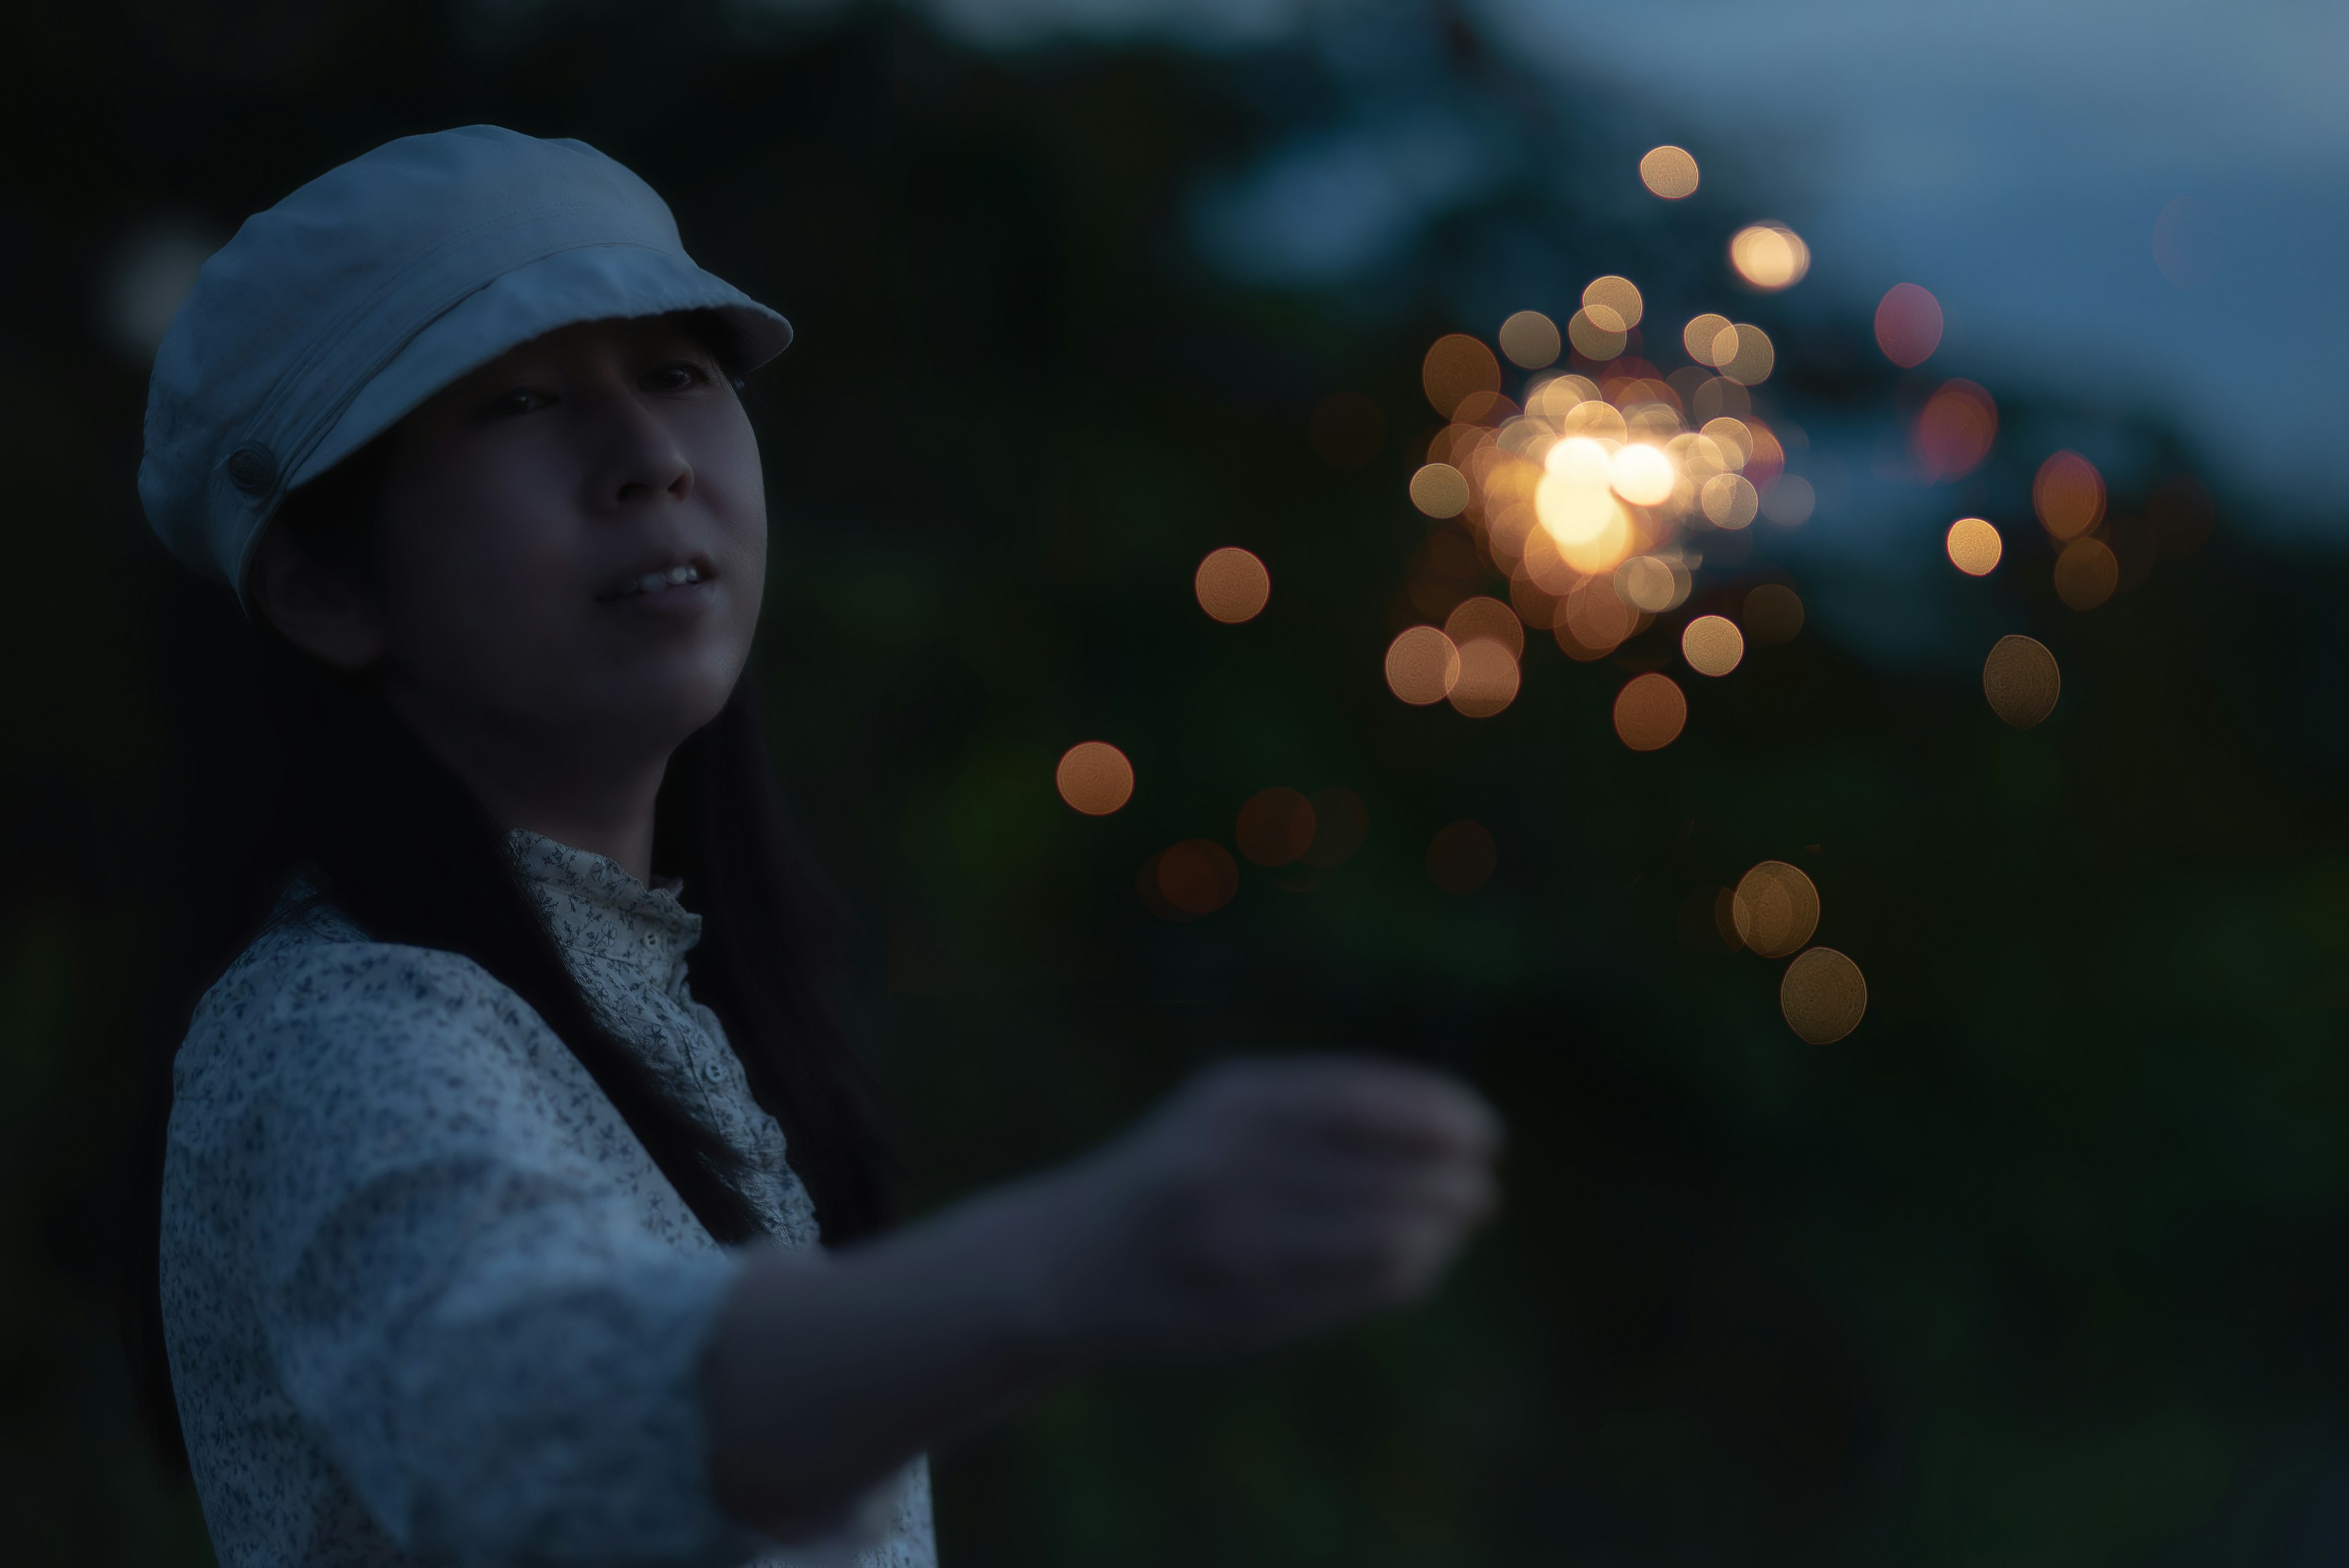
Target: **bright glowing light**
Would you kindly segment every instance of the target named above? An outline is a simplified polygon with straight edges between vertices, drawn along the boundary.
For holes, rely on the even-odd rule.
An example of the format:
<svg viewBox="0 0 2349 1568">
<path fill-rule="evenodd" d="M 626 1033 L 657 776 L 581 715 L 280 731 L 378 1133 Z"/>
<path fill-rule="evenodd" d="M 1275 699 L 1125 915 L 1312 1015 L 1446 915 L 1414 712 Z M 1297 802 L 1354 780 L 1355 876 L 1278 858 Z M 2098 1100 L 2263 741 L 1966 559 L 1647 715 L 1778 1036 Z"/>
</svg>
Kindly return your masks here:
<svg viewBox="0 0 2349 1568">
<path fill-rule="evenodd" d="M 1781 1011 L 1793 1031 L 1808 1044 L 1825 1045 L 1843 1039 L 1857 1027 L 1867 1009 L 1867 987 L 1859 966 L 1837 950 L 1819 946 L 1802 952 L 1789 964 L 1781 982 Z"/>
<path fill-rule="evenodd" d="M 1490 638 L 1478 637 L 1459 647 L 1460 675 L 1445 697 L 1459 712 L 1470 718 L 1490 717 L 1505 710 L 1517 694 L 1520 683 L 1519 664 L 1507 647 Z"/>
<path fill-rule="evenodd" d="M 1943 313 L 1935 296 L 1920 286 L 1905 282 L 1897 284 L 1881 298 L 1875 316 L 1875 336 L 1887 358 L 1905 369 L 1921 364 L 1939 346 L 1944 327 Z"/>
<path fill-rule="evenodd" d="M 2048 533 L 2058 540 L 2068 541 L 2091 532 L 2103 518 L 2107 494 L 2102 477 L 2093 463 L 2076 452 L 2066 450 L 2054 452 L 2042 465 L 2034 478 L 2033 489 L 2033 508 Z"/>
<path fill-rule="evenodd" d="M 1426 863 L 1431 878 L 1440 889 L 1462 898 L 1475 891 L 1490 877 L 1497 865 L 1496 846 L 1489 831 L 1472 820 L 1451 823 L 1433 836 L 1427 851 Z"/>
<path fill-rule="evenodd" d="M 1718 614 L 1699 617 L 1689 622 L 1682 634 L 1682 646 L 1685 660 L 1697 673 L 1711 677 L 1723 677 L 1733 671 L 1744 659 L 1744 637 L 1734 623 Z"/>
<path fill-rule="evenodd" d="M 1966 517 L 1952 524 L 1946 535 L 1945 545 L 1950 561 L 1961 571 L 1973 576 L 1984 576 L 1998 565 L 2002 554 L 2002 540 L 1994 525 L 1982 518 Z"/>
<path fill-rule="evenodd" d="M 1497 336 L 1502 352 L 1516 364 L 1530 370 L 1553 364 L 1561 351 L 1561 337 L 1556 323 L 1542 312 L 1527 309 L 1512 314 L 1503 324 Z"/>
<path fill-rule="evenodd" d="M 1466 478 L 1459 470 L 1445 462 L 1430 462 L 1414 472 L 1409 487 L 1410 497 L 1417 508 L 1431 517 L 1447 518 L 1458 515 L 1469 504 L 1471 493 Z"/>
<path fill-rule="evenodd" d="M 1747 947 L 1764 958 L 1785 957 L 1802 948 L 1816 929 L 1821 905 L 1815 884 L 1796 867 L 1783 861 L 1764 860 L 1747 871 L 1734 890 L 1732 912 L 1736 932 Z"/>
<path fill-rule="evenodd" d="M 1690 358 L 1697 364 L 1707 367 L 1718 365 L 1713 348 L 1723 334 L 1733 326 L 1725 317 L 1708 313 L 1692 317 L 1682 330 L 1683 346 Z"/>
<path fill-rule="evenodd" d="M 1752 523 L 1758 511 L 1759 498 L 1754 485 L 1740 473 L 1721 473 L 1708 480 L 1700 493 L 1700 503 L 1705 516 L 1718 527 L 1730 530 L 1743 529 Z"/>
<path fill-rule="evenodd" d="M 1624 744 L 1633 751 L 1659 750 L 1678 737 L 1686 723 L 1687 701 L 1678 684 L 1659 671 L 1634 676 L 1619 692 L 1613 710 L 1614 727 Z"/>
<path fill-rule="evenodd" d="M 1998 424 L 1995 404 L 1986 390 L 1971 381 L 1952 380 L 1935 390 L 1917 417 L 1910 431 L 1910 450 L 1921 473 L 1930 481 L 1938 482 L 1958 478 L 1979 465 L 1989 453 Z"/>
<path fill-rule="evenodd" d="M 2116 553 L 2099 538 L 2080 537 L 2066 545 L 2056 560 L 2053 579 L 2057 595 L 2073 609 L 2085 612 L 2107 601 L 2118 586 L 2119 566 Z"/>
<path fill-rule="evenodd" d="M 1583 291 L 1583 309 L 1594 324 L 1605 332 L 1622 333 L 1640 325 L 1645 305 L 1640 291 L 1628 278 L 1611 274 L 1594 279 Z"/>
<path fill-rule="evenodd" d="M 1588 359 L 1598 361 L 1612 360 L 1623 352 L 1628 343 L 1628 336 L 1623 330 L 1603 327 L 1586 310 L 1578 309 L 1568 320 L 1568 337 L 1574 348 Z"/>
<path fill-rule="evenodd" d="M 1807 246 L 1791 228 L 1777 223 L 1762 223 L 1740 230 L 1730 242 L 1731 265 L 1750 286 L 1765 292 L 1775 292 L 1791 286 L 1806 275 L 1811 259 Z"/>
<path fill-rule="evenodd" d="M 1102 742 L 1084 742 L 1071 748 L 1059 762 L 1054 779 L 1062 799 L 1076 811 L 1093 815 L 1104 815 L 1119 810 L 1131 797 L 1135 778 L 1129 761 L 1117 747 Z"/>
<path fill-rule="evenodd" d="M 1525 644 L 1524 627 L 1516 611 L 1498 599 L 1478 596 L 1460 602 L 1447 618 L 1443 630 L 1461 648 L 1480 638 L 1494 640 L 1506 648 L 1514 660 L 1522 658 Z"/>
<path fill-rule="evenodd" d="M 1413 626 L 1394 638 L 1385 657 L 1385 676 L 1394 694 L 1408 704 L 1424 706 L 1442 701 L 1458 681 L 1462 670 L 1459 649 L 1442 630 L 1433 626 Z"/>
<path fill-rule="evenodd" d="M 1671 462 L 1663 452 L 1651 445 L 1634 443 L 1624 446 L 1614 457 L 1612 464 L 1612 485 L 1617 493 L 1634 505 L 1657 506 L 1671 497 L 1676 478 Z"/>
<path fill-rule="evenodd" d="M 1304 857 L 1312 845 L 1317 826 L 1315 811 L 1304 794 L 1295 789 L 1277 786 L 1259 791 L 1243 805 L 1237 818 L 1236 838 L 1242 854 L 1256 863 L 1272 867 L 1290 864 Z"/>
<path fill-rule="evenodd" d="M 1983 670 L 1984 691 L 1989 703 L 2002 720 L 2018 729 L 2029 729 L 2042 722 L 2052 712 L 2061 692 L 2060 669 L 2051 651 L 2035 640 L 2019 634 L 2002 637 L 1988 655 Z"/>
<path fill-rule="evenodd" d="M 1435 411 L 1450 421 L 1472 393 L 1497 394 L 1501 385 L 1501 370 L 1493 352 L 1475 337 L 1456 332 L 1439 338 L 1429 349 L 1423 365 L 1423 385 Z"/>
<path fill-rule="evenodd" d="M 1698 187 L 1700 178 L 1698 165 L 1692 155 L 1679 146 L 1664 145 L 1651 150 L 1640 161 L 1640 173 L 1643 183 L 1652 193 L 1668 200 L 1682 199 L 1693 193 Z"/>
<path fill-rule="evenodd" d="M 1270 587 L 1268 572 L 1259 558 L 1245 549 L 1230 545 L 1214 551 L 1203 559 L 1195 575 L 1195 592 L 1200 605 L 1211 618 L 1230 625 L 1247 621 L 1261 612 L 1268 603 Z"/>
<path fill-rule="evenodd" d="M 1759 584 L 1748 592 L 1743 605 L 1742 624 L 1749 641 L 1757 647 L 1785 643 L 1800 633 L 1805 617 L 1803 603 L 1794 590 L 1781 584 Z"/>
</svg>

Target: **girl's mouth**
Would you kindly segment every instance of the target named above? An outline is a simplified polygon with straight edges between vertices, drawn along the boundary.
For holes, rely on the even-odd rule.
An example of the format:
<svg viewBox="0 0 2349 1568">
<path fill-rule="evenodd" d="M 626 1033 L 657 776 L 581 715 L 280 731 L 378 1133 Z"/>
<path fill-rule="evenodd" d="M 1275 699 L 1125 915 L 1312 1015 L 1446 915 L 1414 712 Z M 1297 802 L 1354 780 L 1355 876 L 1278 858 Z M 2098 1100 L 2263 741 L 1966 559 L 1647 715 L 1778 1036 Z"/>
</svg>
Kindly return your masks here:
<svg viewBox="0 0 2349 1568">
<path fill-rule="evenodd" d="M 685 587 L 704 583 L 711 574 L 705 574 L 698 565 L 688 563 L 646 573 L 625 583 L 597 601 L 606 603 L 627 599 L 657 596 Z"/>
</svg>

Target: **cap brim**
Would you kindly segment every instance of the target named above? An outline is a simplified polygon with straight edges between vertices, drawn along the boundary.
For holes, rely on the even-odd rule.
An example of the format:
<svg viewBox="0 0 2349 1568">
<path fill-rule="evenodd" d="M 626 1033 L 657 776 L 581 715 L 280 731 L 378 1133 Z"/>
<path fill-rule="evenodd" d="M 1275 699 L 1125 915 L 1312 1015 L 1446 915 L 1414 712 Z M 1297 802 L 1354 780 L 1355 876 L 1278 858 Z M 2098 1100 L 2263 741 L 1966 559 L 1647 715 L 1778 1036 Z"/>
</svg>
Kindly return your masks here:
<svg viewBox="0 0 2349 1568">
<path fill-rule="evenodd" d="M 703 309 L 722 311 L 741 332 L 751 367 L 765 363 L 790 344 L 793 330 L 786 318 L 706 271 L 663 251 L 619 243 L 563 251 L 511 271 L 470 295 L 421 330 L 359 390 L 339 419 L 285 483 L 290 491 L 326 472 L 447 386 L 513 348 L 556 328 L 586 320 L 636 317 Z"/>
</svg>

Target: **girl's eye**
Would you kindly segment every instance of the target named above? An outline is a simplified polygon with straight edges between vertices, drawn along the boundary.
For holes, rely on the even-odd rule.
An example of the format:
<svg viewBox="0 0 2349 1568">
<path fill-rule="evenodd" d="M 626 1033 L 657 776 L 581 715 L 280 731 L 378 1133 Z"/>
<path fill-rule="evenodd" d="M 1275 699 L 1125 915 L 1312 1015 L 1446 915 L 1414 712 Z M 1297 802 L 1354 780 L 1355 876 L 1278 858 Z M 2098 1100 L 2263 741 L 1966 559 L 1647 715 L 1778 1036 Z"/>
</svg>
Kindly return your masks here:
<svg viewBox="0 0 2349 1568">
<path fill-rule="evenodd" d="M 680 390 L 688 386 L 709 380 L 709 374 L 701 366 L 690 361 L 678 361 L 663 367 L 651 373 L 652 378 L 663 389 Z"/>
<path fill-rule="evenodd" d="M 553 401 L 548 394 L 528 388 L 517 388 L 492 398 L 488 404 L 488 411 L 493 415 L 521 414 L 530 411 L 543 402 Z"/>
</svg>

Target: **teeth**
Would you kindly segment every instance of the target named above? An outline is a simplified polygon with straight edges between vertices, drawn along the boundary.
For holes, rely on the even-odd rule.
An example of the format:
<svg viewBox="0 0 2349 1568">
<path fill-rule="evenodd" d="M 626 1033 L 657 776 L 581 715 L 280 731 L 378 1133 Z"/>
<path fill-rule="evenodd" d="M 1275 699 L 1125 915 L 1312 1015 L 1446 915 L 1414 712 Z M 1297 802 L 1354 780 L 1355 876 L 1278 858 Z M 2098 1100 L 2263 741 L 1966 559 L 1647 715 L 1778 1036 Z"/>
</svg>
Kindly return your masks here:
<svg viewBox="0 0 2349 1568">
<path fill-rule="evenodd" d="M 670 587 L 699 582 L 704 579 L 697 567 L 690 565 L 680 565 L 661 572 L 650 573 L 627 584 L 616 597 L 630 597 L 635 595 L 657 592 Z"/>
</svg>

